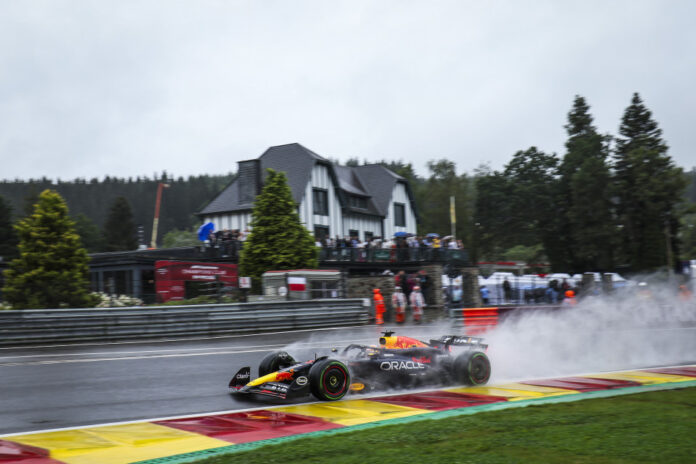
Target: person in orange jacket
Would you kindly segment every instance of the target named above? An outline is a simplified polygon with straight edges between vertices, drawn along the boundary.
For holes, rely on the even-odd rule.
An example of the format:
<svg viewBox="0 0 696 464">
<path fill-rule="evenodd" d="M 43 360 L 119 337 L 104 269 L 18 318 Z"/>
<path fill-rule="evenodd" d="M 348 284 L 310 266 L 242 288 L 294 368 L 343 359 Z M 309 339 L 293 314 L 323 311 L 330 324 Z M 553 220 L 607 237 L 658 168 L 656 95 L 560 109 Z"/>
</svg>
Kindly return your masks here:
<svg viewBox="0 0 696 464">
<path fill-rule="evenodd" d="M 575 292 L 572 290 L 566 290 L 565 293 L 565 297 L 561 304 L 561 306 L 574 306 L 578 303 L 575 296 Z"/>
<path fill-rule="evenodd" d="M 373 296 L 375 307 L 375 312 L 376 324 L 380 325 L 384 324 L 384 313 L 386 312 L 386 308 L 384 302 L 383 296 L 381 294 L 379 289 L 375 288 L 373 291 Z"/>
</svg>

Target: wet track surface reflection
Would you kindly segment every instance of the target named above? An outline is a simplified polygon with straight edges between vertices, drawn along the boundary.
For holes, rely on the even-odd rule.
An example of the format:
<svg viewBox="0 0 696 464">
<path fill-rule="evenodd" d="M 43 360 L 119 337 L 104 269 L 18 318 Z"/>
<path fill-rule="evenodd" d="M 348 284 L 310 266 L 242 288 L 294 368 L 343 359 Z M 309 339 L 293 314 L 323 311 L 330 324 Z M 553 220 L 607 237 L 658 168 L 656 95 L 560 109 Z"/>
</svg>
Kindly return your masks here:
<svg viewBox="0 0 696 464">
<path fill-rule="evenodd" d="M 316 355 L 329 354 L 332 347 L 341 348 L 351 343 L 376 344 L 383 327 L 368 326 L 364 327 L 191 340 L 101 344 L 0 349 L 0 435 L 60 428 L 257 408 L 267 403 L 231 396 L 227 386 L 232 375 L 242 366 L 250 366 L 254 377 L 260 360 L 268 352 L 285 348 L 298 360 L 311 359 Z M 523 334 L 490 333 L 493 381 L 519 380 L 523 373 L 518 367 L 523 365 L 515 358 L 524 355 L 525 360 L 537 351 L 525 351 L 540 344 L 536 337 L 525 347 Z M 643 340 L 649 337 L 664 339 L 684 347 L 683 356 L 663 361 L 696 363 L 696 328 L 686 328 L 678 331 L 640 330 L 629 339 Z M 426 340 L 448 334 L 461 332 L 452 329 L 448 323 L 432 326 L 400 327 L 399 333 Z M 559 360 L 548 359 L 547 371 L 534 372 L 540 375 L 582 373 L 584 367 L 609 370 L 608 366 L 575 366 L 564 357 Z M 662 358 L 637 358 L 616 363 L 625 369 L 658 366 Z M 616 341 L 617 334 L 607 331 L 606 337 Z M 553 347 L 541 346 L 542 352 L 550 353 Z"/>
<path fill-rule="evenodd" d="M 329 352 L 333 342 L 338 346 L 356 341 L 375 343 L 380 330 L 372 326 L 358 329 L 290 333 L 165 342 L 106 344 L 0 349 L 0 434 L 198 413 L 239 409 L 255 407 L 258 403 L 234 397 L 228 393 L 227 383 L 239 367 L 249 365 L 255 370 L 260 360 L 266 353 L 292 344 L 294 353 L 312 358 L 316 351 Z"/>
</svg>

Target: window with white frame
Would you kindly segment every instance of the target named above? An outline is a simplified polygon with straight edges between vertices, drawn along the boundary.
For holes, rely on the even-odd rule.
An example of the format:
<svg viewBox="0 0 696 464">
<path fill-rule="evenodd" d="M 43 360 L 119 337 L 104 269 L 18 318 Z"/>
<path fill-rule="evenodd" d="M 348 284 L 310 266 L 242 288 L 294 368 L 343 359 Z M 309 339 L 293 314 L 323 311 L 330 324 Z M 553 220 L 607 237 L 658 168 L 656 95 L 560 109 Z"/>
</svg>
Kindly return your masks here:
<svg viewBox="0 0 696 464">
<path fill-rule="evenodd" d="M 394 225 L 397 227 L 405 227 L 406 225 L 405 205 L 402 203 L 394 203 Z"/>
<path fill-rule="evenodd" d="M 324 189 L 314 188 L 313 191 L 313 214 L 318 215 L 328 216 L 329 212 L 328 203 L 328 191 Z"/>
</svg>

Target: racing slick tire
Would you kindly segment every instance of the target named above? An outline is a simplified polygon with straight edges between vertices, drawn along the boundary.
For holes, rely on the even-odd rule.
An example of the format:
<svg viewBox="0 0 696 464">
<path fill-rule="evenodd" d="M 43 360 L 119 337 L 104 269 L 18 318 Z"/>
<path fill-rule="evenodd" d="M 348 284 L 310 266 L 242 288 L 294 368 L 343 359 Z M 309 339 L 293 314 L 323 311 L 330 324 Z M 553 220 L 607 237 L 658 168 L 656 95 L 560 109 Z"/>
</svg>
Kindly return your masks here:
<svg viewBox="0 0 696 464">
<path fill-rule="evenodd" d="M 491 364 L 486 354 L 478 351 L 473 351 L 460 354 L 454 361 L 453 368 L 454 378 L 460 383 L 471 385 L 482 385 L 488 382 L 491 374 Z"/>
<path fill-rule="evenodd" d="M 278 351 L 270 353 L 263 358 L 259 365 L 259 378 L 266 375 L 296 364 L 295 359 L 285 351 Z"/>
<path fill-rule="evenodd" d="M 339 361 L 331 359 L 324 359 L 314 364 L 309 371 L 309 378 L 310 390 L 317 399 L 327 401 L 335 401 L 341 399 L 349 391 L 350 383 L 350 375 L 346 365 Z"/>
</svg>

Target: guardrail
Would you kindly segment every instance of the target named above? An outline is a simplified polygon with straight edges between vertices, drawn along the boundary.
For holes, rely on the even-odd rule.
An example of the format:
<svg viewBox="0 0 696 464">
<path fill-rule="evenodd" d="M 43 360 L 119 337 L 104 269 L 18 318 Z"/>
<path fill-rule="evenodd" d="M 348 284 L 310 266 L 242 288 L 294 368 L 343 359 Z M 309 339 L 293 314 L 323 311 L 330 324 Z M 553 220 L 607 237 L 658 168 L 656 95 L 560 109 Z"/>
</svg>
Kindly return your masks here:
<svg viewBox="0 0 696 464">
<path fill-rule="evenodd" d="M 0 346 L 13 346 L 43 343 L 89 341 L 108 341 L 143 338 L 184 337 L 210 335 L 257 333 L 263 331 L 277 331 L 360 325 L 369 323 L 369 308 L 363 305 L 363 299 L 324 299 L 318 300 L 202 305 L 111 308 L 12 310 L 0 311 Z"/>
</svg>

